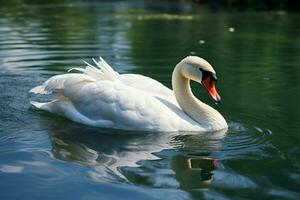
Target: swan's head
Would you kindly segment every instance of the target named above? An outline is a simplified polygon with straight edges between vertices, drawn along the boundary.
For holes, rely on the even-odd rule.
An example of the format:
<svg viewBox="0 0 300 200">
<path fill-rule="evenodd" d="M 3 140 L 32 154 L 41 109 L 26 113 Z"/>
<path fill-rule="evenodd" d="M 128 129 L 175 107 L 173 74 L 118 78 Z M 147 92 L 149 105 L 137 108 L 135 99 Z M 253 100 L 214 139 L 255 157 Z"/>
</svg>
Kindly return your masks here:
<svg viewBox="0 0 300 200">
<path fill-rule="evenodd" d="M 220 102 L 221 100 L 220 96 L 217 92 L 214 84 L 217 79 L 216 73 L 212 66 L 205 60 L 199 57 L 195 56 L 189 56 L 185 58 L 179 63 L 181 66 L 181 72 L 184 77 L 188 79 L 190 79 L 199 83 L 202 84 L 207 91 L 210 95 L 216 102 Z"/>
</svg>

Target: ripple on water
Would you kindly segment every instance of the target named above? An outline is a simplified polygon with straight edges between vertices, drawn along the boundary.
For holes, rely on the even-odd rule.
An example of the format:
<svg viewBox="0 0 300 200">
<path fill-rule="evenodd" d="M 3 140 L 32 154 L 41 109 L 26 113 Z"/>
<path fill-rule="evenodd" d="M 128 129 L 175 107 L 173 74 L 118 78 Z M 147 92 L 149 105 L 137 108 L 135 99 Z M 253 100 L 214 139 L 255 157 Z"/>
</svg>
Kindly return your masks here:
<svg viewBox="0 0 300 200">
<path fill-rule="evenodd" d="M 210 155 L 218 159 L 224 160 L 228 159 L 245 157 L 246 156 L 249 158 L 254 158 L 257 156 L 269 156 L 268 151 L 265 150 L 269 148 L 274 148 L 270 142 L 270 138 L 271 130 L 257 127 L 248 127 L 240 123 L 230 122 L 229 124 L 229 128 L 225 135 L 223 134 L 209 133 L 193 135 L 179 135 L 174 137 L 171 142 L 176 148 L 178 148 L 191 155 Z"/>
<path fill-rule="evenodd" d="M 233 122 L 229 124 L 229 129 L 227 135 L 224 139 L 222 143 L 222 153 L 225 159 L 234 158 L 245 157 L 256 159 L 256 157 L 269 156 L 265 148 L 273 148 L 273 147 L 270 141 L 270 130 L 257 127 L 247 127 L 242 124 Z"/>
<path fill-rule="evenodd" d="M 16 166 L 4 164 L 1 166 L 0 164 L 0 172 L 5 173 L 22 173 L 23 169 L 23 167 L 21 166 Z"/>
</svg>

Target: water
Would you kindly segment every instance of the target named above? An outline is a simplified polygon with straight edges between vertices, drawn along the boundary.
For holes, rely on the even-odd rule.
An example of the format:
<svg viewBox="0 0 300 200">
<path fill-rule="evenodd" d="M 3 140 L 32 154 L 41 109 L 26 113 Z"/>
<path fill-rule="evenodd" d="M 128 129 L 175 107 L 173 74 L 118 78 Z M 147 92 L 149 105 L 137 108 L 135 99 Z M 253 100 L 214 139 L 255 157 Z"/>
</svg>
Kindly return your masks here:
<svg viewBox="0 0 300 200">
<path fill-rule="evenodd" d="M 208 8 L 186 3 L 170 3 L 163 1 L 158 4 L 140 1 L 136 2 L 93 3 L 61 1 L 57 4 L 26 4 L 10 2 L 0 3 L 0 175 L 0 199 L 255 199 L 300 199 L 299 97 L 300 31 L 299 23 L 300 17 L 299 13 L 275 12 L 240 12 L 220 10 L 212 13 Z M 159 133 L 155 134 L 127 132 L 107 130 L 80 125 L 58 116 L 35 110 L 28 103 L 37 97 L 28 93 L 32 87 L 40 84 L 52 75 L 63 73 L 69 68 L 83 65 L 82 58 L 90 62 L 92 57 L 102 56 L 120 73 L 140 73 L 156 79 L 170 87 L 170 80 L 173 67 L 179 60 L 190 54 L 198 55 L 211 62 L 218 74 L 217 87 L 224 101 L 216 106 L 198 84 L 192 84 L 194 93 L 204 101 L 217 108 L 229 122 L 230 127 L 225 137 L 220 137 L 221 133 L 192 135 L 188 133 L 176 134 Z"/>
</svg>

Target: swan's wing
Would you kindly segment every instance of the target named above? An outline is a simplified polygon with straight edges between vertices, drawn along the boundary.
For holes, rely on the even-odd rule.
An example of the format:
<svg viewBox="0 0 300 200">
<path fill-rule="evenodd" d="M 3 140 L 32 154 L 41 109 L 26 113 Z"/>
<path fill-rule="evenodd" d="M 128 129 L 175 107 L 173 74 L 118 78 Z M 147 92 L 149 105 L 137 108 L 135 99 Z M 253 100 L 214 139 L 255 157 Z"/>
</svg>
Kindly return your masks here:
<svg viewBox="0 0 300 200">
<path fill-rule="evenodd" d="M 174 112 L 174 111 L 151 95 L 120 83 L 108 81 L 101 81 L 93 83 L 87 84 L 80 88 L 69 88 L 64 94 L 69 98 L 74 99 L 72 102 L 75 108 L 81 113 L 88 118 L 95 121 L 99 120 L 106 120 L 105 125 L 106 127 L 131 130 L 176 130 L 180 119 Z M 107 126 L 107 121 L 112 122 Z M 99 126 L 103 126 L 101 121 Z M 160 116 L 156 114 L 160 112 Z"/>
<path fill-rule="evenodd" d="M 152 78 L 137 74 L 123 74 L 119 76 L 122 83 L 123 83 L 128 86 L 132 87 L 136 89 L 141 90 L 154 96 L 162 98 L 165 100 L 169 101 L 174 104 L 178 106 L 178 104 L 175 98 L 174 93 L 172 90 L 165 86 L 161 83 L 153 79 Z"/>
</svg>

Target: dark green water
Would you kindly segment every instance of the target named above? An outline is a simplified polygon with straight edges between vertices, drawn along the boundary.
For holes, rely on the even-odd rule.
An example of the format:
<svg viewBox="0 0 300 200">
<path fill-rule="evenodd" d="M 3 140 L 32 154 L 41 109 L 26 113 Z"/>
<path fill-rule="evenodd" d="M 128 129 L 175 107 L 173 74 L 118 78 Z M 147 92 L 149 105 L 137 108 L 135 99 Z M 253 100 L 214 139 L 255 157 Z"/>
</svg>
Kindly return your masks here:
<svg viewBox="0 0 300 200">
<path fill-rule="evenodd" d="M 300 36 L 300 13 L 274 12 L 234 12 L 224 11 L 212 12 L 205 8 L 186 3 L 168 3 L 164 1 L 156 4 L 143 2 L 83 3 L 38 4 L 28 5 L 11 1 L 5 3 L 0 3 L 0 190 L 0 199 L 184 199 L 300 199 L 300 159 L 299 94 Z M 217 86 L 223 101 L 221 105 L 214 105 L 201 86 L 193 84 L 193 90 L 199 98 L 217 108 L 229 122 L 230 127 L 225 137 L 221 138 L 205 134 L 189 135 L 183 132 L 181 135 L 160 133 L 156 134 L 122 132 L 89 127 L 77 124 L 58 116 L 35 110 L 28 103 L 36 97 L 27 93 L 32 87 L 40 84 L 52 75 L 63 73 L 71 67 L 83 65 L 82 58 L 90 62 L 92 57 L 102 56 L 120 73 L 140 73 L 156 79 L 170 87 L 171 72 L 176 63 L 189 54 L 193 54 L 203 57 L 211 63 L 217 71 L 219 80 Z"/>
</svg>

